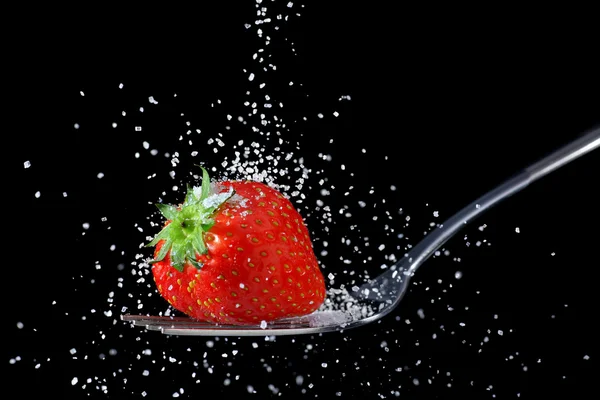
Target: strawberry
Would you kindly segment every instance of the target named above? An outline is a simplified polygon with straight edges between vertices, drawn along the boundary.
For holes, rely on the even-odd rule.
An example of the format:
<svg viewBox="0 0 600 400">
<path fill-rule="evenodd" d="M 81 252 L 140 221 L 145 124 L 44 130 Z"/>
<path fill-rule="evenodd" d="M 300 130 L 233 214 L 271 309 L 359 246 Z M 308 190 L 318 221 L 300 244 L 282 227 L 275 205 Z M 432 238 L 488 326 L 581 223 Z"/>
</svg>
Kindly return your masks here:
<svg viewBox="0 0 600 400">
<path fill-rule="evenodd" d="M 166 221 L 164 227 L 147 246 L 155 246 L 152 271 L 158 291 L 174 308 L 198 320 L 237 325 L 253 324 L 312 313 L 322 305 L 326 294 L 323 276 L 313 249 L 308 230 L 300 214 L 282 193 L 263 183 L 252 181 L 224 181 L 211 183 L 207 170 L 202 168 L 202 186 L 193 188 L 188 186 L 184 202 L 180 206 L 156 204 Z"/>
</svg>

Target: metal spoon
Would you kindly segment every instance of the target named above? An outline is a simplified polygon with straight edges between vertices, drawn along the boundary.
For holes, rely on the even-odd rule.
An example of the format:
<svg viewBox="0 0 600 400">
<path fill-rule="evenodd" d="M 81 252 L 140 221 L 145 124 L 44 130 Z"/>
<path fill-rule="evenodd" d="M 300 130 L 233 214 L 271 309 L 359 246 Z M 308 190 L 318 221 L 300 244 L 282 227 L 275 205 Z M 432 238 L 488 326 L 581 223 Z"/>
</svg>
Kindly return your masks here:
<svg viewBox="0 0 600 400">
<path fill-rule="evenodd" d="M 562 147 L 533 164 L 465 207 L 441 224 L 414 247 L 399 261 L 385 272 L 348 294 L 340 310 L 324 311 L 320 310 L 306 316 L 284 319 L 269 323 L 250 326 L 220 325 L 197 321 L 186 317 L 122 315 L 121 320 L 130 322 L 134 325 L 172 335 L 211 336 L 265 336 L 311 334 L 345 330 L 366 325 L 382 318 L 396 308 L 407 291 L 410 280 L 418 268 L 438 249 L 465 226 L 494 205 L 527 187 L 531 183 L 578 158 L 600 147 L 600 127 L 596 127 L 572 142 Z"/>
</svg>

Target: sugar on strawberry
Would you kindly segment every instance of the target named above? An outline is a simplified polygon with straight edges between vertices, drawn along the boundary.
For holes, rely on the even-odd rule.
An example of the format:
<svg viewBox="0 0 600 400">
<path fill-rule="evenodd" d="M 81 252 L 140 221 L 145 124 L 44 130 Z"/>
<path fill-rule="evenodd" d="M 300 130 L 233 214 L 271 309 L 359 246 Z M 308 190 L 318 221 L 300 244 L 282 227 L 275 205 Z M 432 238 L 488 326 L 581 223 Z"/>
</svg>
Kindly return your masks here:
<svg viewBox="0 0 600 400">
<path fill-rule="evenodd" d="M 212 182 L 206 169 L 202 167 L 202 183 L 200 187 L 188 187 L 184 202 L 179 205 L 156 204 L 166 221 L 163 228 L 148 245 L 155 248 L 152 263 L 152 271 L 158 292 L 176 309 L 198 320 L 237 325 L 252 324 L 309 314 L 317 310 L 325 301 L 326 289 L 322 273 L 314 251 L 309 232 L 301 215 L 281 192 L 263 183 L 255 181 L 228 181 Z"/>
</svg>

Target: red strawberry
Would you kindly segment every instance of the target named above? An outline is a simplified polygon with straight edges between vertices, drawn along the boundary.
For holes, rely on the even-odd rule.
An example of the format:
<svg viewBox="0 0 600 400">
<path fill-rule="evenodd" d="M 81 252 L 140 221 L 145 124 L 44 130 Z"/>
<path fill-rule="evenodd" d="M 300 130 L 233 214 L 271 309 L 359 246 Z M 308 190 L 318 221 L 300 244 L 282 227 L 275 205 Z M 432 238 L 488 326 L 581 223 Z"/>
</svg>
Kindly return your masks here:
<svg viewBox="0 0 600 400">
<path fill-rule="evenodd" d="M 155 246 L 152 270 L 159 293 L 176 309 L 198 320 L 229 324 L 252 324 L 308 314 L 318 309 L 325 300 L 325 284 L 303 219 L 289 200 L 276 190 L 262 183 L 251 181 L 223 181 L 211 185 L 208 173 L 203 167 L 202 188 L 189 188 L 185 200 L 180 206 L 156 204 L 167 220 L 166 225 L 147 246 Z"/>
</svg>

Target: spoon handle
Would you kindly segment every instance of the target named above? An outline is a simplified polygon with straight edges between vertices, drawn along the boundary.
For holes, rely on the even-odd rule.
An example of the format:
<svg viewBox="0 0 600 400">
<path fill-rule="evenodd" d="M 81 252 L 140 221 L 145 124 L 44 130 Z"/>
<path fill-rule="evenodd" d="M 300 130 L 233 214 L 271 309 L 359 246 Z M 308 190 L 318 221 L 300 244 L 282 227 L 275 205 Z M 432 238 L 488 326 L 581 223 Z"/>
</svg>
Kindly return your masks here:
<svg viewBox="0 0 600 400">
<path fill-rule="evenodd" d="M 580 137 L 550 154 L 526 169 L 530 176 L 530 183 L 561 167 L 595 149 L 600 147 L 600 127 L 596 127 Z"/>
<path fill-rule="evenodd" d="M 408 255 L 401 261 L 406 268 L 405 274 L 412 275 L 422 263 L 426 260 L 448 240 L 462 228 L 482 213 L 501 201 L 520 191 L 531 183 L 582 156 L 600 147 L 600 125 L 590 130 L 577 139 L 563 146 L 525 169 L 465 207 L 448 219 L 435 230 L 428 234 L 422 241 L 412 248 Z"/>
</svg>

